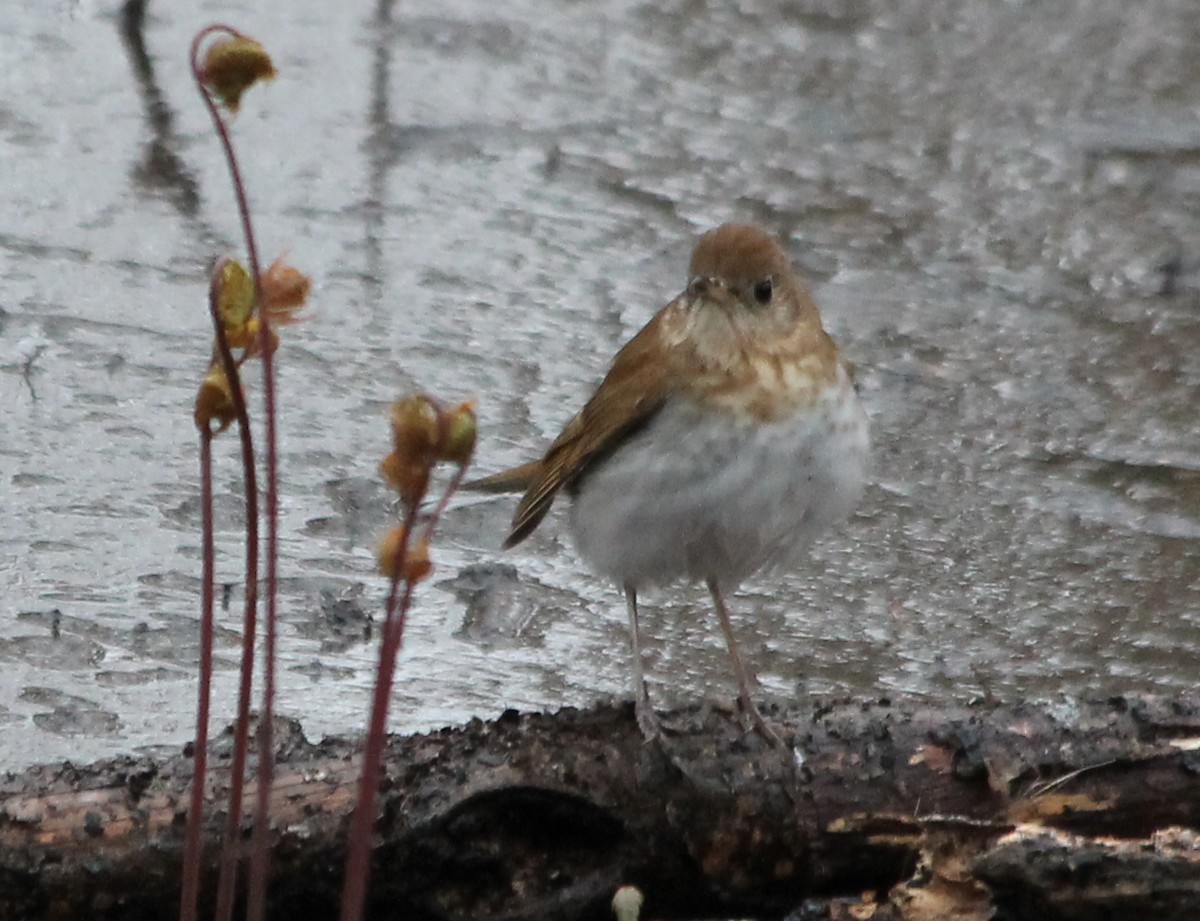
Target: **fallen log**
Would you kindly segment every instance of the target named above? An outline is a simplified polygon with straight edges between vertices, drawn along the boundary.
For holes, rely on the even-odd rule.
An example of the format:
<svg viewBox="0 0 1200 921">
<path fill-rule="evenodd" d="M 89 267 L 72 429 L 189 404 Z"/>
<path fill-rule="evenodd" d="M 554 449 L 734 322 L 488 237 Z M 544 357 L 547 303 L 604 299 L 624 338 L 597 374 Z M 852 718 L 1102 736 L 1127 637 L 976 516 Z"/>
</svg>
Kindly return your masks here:
<svg viewBox="0 0 1200 921">
<path fill-rule="evenodd" d="M 368 917 L 423 919 L 611 919 L 610 900 L 620 886 L 635 885 L 644 895 L 643 917 L 791 917 L 1081 919 L 1142 915 L 1160 919 L 1200 917 L 1200 768 L 1200 696 L 1171 699 L 1123 697 L 1066 706 L 979 704 L 947 708 L 883 701 L 819 705 L 810 714 L 776 709 L 769 715 L 790 746 L 777 749 L 724 713 L 702 706 L 667 715 L 670 731 L 660 743 L 644 744 L 628 706 L 562 711 L 554 715 L 505 713 L 498 720 L 389 740 L 379 802 Z M 0 778 L 0 918 L 165 918 L 175 916 L 191 758 L 186 751 L 167 759 L 117 758 L 86 766 L 44 766 Z M 296 724 L 281 719 L 272 812 L 274 855 L 270 917 L 336 918 L 344 836 L 358 772 L 358 745 L 347 739 L 305 740 Z M 213 743 L 205 825 L 205 897 L 211 899 L 230 749 L 228 734 Z"/>
</svg>

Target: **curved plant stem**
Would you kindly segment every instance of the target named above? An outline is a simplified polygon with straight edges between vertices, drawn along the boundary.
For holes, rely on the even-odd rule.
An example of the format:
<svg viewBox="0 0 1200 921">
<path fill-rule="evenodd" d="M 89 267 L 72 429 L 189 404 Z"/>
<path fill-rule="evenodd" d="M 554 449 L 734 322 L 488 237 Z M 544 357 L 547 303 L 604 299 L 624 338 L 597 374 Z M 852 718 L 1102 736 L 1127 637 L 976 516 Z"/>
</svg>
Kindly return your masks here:
<svg viewBox="0 0 1200 921">
<path fill-rule="evenodd" d="M 450 500 L 460 487 L 470 463 L 470 457 L 457 467 L 439 501 L 427 519 L 424 532 L 424 537 L 427 542 L 431 541 L 434 529 L 448 505 Z"/>
<path fill-rule="evenodd" d="M 220 921 L 231 919 L 237 868 L 237 842 L 244 784 L 254 643 L 257 615 L 258 573 L 258 492 L 252 433 L 238 369 L 218 313 L 217 281 L 215 277 L 210 292 L 210 310 L 216 331 L 217 352 L 230 385 L 230 391 L 238 424 L 246 497 L 245 588 L 243 623 L 243 644 L 238 708 L 233 759 L 231 769 L 228 818 L 221 853 L 216 916 Z"/>
<path fill-rule="evenodd" d="M 258 520 L 257 484 L 251 435 L 236 367 L 216 311 L 215 299 L 210 298 L 222 361 L 229 380 L 238 414 L 246 488 L 246 592 L 241 670 L 229 795 L 228 815 L 221 856 L 216 912 L 217 921 L 228 921 L 232 916 L 237 873 L 238 840 L 241 821 L 249 731 L 249 716 L 257 616 Z M 236 37 L 241 34 L 227 25 L 216 24 L 201 30 L 192 41 L 190 59 L 193 75 L 226 157 L 247 243 L 248 257 L 254 282 L 256 307 L 260 304 L 261 275 L 244 187 L 227 127 L 215 102 L 202 81 L 199 53 L 203 40 L 219 31 Z M 263 335 L 269 344 L 270 334 L 260 310 L 259 318 Z M 269 796 L 268 785 L 260 775 L 260 797 Z M 260 758 L 274 760 L 269 744 L 265 753 L 260 751 Z M 269 566 L 269 590 L 273 588 L 274 568 Z M 264 350 L 264 368 L 269 367 L 269 348 Z M 260 889 L 265 887 L 265 867 L 260 874 Z M 269 616 L 274 610 L 273 597 L 269 603 Z M 272 723 L 266 714 L 259 722 Z M 272 426 L 268 426 L 268 437 L 273 439 Z M 273 410 L 273 402 L 268 395 L 268 405 Z M 268 545 L 269 554 L 275 549 Z"/>
<path fill-rule="evenodd" d="M 200 428 L 200 461 L 202 536 L 202 584 L 199 661 L 199 686 L 195 735 L 193 745 L 193 768 L 191 794 L 185 836 L 180 907 L 180 921 L 196 921 L 198 906 L 197 901 L 202 867 L 201 848 L 211 692 L 213 639 L 215 564 L 214 532 L 212 500 L 211 428 L 204 426 Z"/>
<path fill-rule="evenodd" d="M 196 34 L 191 46 L 190 58 L 193 75 L 212 120 L 225 154 L 241 220 L 243 233 L 246 241 L 251 273 L 254 279 L 256 299 L 260 293 L 260 265 L 244 186 L 227 127 L 220 113 L 220 109 L 202 82 L 199 50 L 205 39 L 216 33 L 224 33 L 232 37 L 239 37 L 243 34 L 228 25 L 213 23 Z"/>
</svg>

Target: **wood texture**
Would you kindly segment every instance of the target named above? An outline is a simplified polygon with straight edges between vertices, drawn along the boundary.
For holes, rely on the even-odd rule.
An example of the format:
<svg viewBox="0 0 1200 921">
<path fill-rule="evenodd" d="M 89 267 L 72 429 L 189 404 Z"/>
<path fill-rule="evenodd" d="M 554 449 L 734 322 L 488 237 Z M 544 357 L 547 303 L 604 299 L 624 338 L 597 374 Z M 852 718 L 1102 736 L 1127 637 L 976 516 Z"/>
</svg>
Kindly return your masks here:
<svg viewBox="0 0 1200 921">
<path fill-rule="evenodd" d="M 915 702 L 837 703 L 807 713 L 766 711 L 795 751 L 776 750 L 723 714 L 704 707 L 668 715 L 675 732 L 664 745 L 644 745 L 629 706 L 526 716 L 511 711 L 492 722 L 389 740 L 369 909 L 372 918 L 612 918 L 607 904 L 619 885 L 636 884 L 645 894 L 644 918 L 717 917 L 996 918 L 1195 918 L 1200 901 L 1200 697 L 1182 699 L 1124 698 L 1052 708 L 992 703 L 942 709 Z M 86 766 L 56 765 L 5 776 L 0 784 L 0 918 L 173 918 L 191 758 L 182 754 L 162 759 L 123 758 Z M 357 745 L 345 739 L 308 743 L 293 724 L 281 720 L 278 780 L 272 797 L 275 859 L 271 917 L 334 918 L 345 828 L 357 774 Z M 226 787 L 229 739 L 214 742 L 209 801 L 220 803 Z M 212 867 L 222 816 L 206 819 L 207 860 Z"/>
</svg>

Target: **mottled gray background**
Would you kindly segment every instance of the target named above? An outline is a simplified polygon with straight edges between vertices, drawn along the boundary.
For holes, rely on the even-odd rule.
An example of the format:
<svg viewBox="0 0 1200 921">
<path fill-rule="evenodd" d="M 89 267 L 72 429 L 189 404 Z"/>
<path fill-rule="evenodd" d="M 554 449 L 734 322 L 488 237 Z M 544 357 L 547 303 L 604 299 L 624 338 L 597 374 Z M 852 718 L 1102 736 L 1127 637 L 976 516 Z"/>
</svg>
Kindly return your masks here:
<svg viewBox="0 0 1200 921">
<path fill-rule="evenodd" d="M 744 647 L 768 694 L 1050 697 L 1192 687 L 1198 664 L 1196 569 L 1200 566 L 1200 272 L 1200 7 L 1191 0 L 699 2 L 429 2 L 149 3 L 142 31 L 124 33 L 116 0 L 4 3 L 0 22 L 0 580 L 0 765 L 179 744 L 191 732 L 198 597 L 196 443 L 189 407 L 208 354 L 205 267 L 241 245 L 223 163 L 185 65 L 190 35 L 209 20 L 228 20 L 267 43 L 281 76 L 249 95 L 234 127 L 267 259 L 284 251 L 317 279 L 310 322 L 286 332 L 282 358 L 282 708 L 317 735 L 361 725 L 377 647 L 361 633 L 383 598 L 373 547 L 393 512 L 374 470 L 387 445 L 386 403 L 412 387 L 479 401 L 481 471 L 522 460 L 549 440 L 601 375 L 612 352 L 678 290 L 695 234 L 728 218 L 757 220 L 779 236 L 812 279 L 828 325 L 858 365 L 876 442 L 873 480 L 857 516 L 814 548 L 808 572 L 753 583 L 735 600 Z M 621 598 L 578 563 L 558 516 L 514 553 L 497 552 L 512 502 L 469 499 L 448 515 L 436 553 L 437 575 L 420 592 L 400 664 L 392 725 L 398 731 L 626 693 L 628 663 Z M 701 590 L 680 587 L 650 598 L 646 618 L 653 692 L 660 701 L 733 696 L 722 641 Z M 239 582 L 236 441 L 219 443 L 220 579 Z M 239 596 L 237 584 L 220 630 L 216 720 L 232 714 Z"/>
</svg>

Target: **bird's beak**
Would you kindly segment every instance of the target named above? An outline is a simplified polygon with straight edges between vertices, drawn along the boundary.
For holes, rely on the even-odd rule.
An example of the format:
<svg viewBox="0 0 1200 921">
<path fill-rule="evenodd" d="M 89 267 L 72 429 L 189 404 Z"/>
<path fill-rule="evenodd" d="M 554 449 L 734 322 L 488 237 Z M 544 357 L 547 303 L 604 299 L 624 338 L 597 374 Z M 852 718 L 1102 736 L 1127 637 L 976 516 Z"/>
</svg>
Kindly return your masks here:
<svg viewBox="0 0 1200 921">
<path fill-rule="evenodd" d="M 719 279 L 700 276 L 696 276 L 689 280 L 686 290 L 688 301 L 693 309 L 701 305 L 706 304 L 725 309 L 732 307 L 736 299 L 725 283 Z"/>
</svg>

